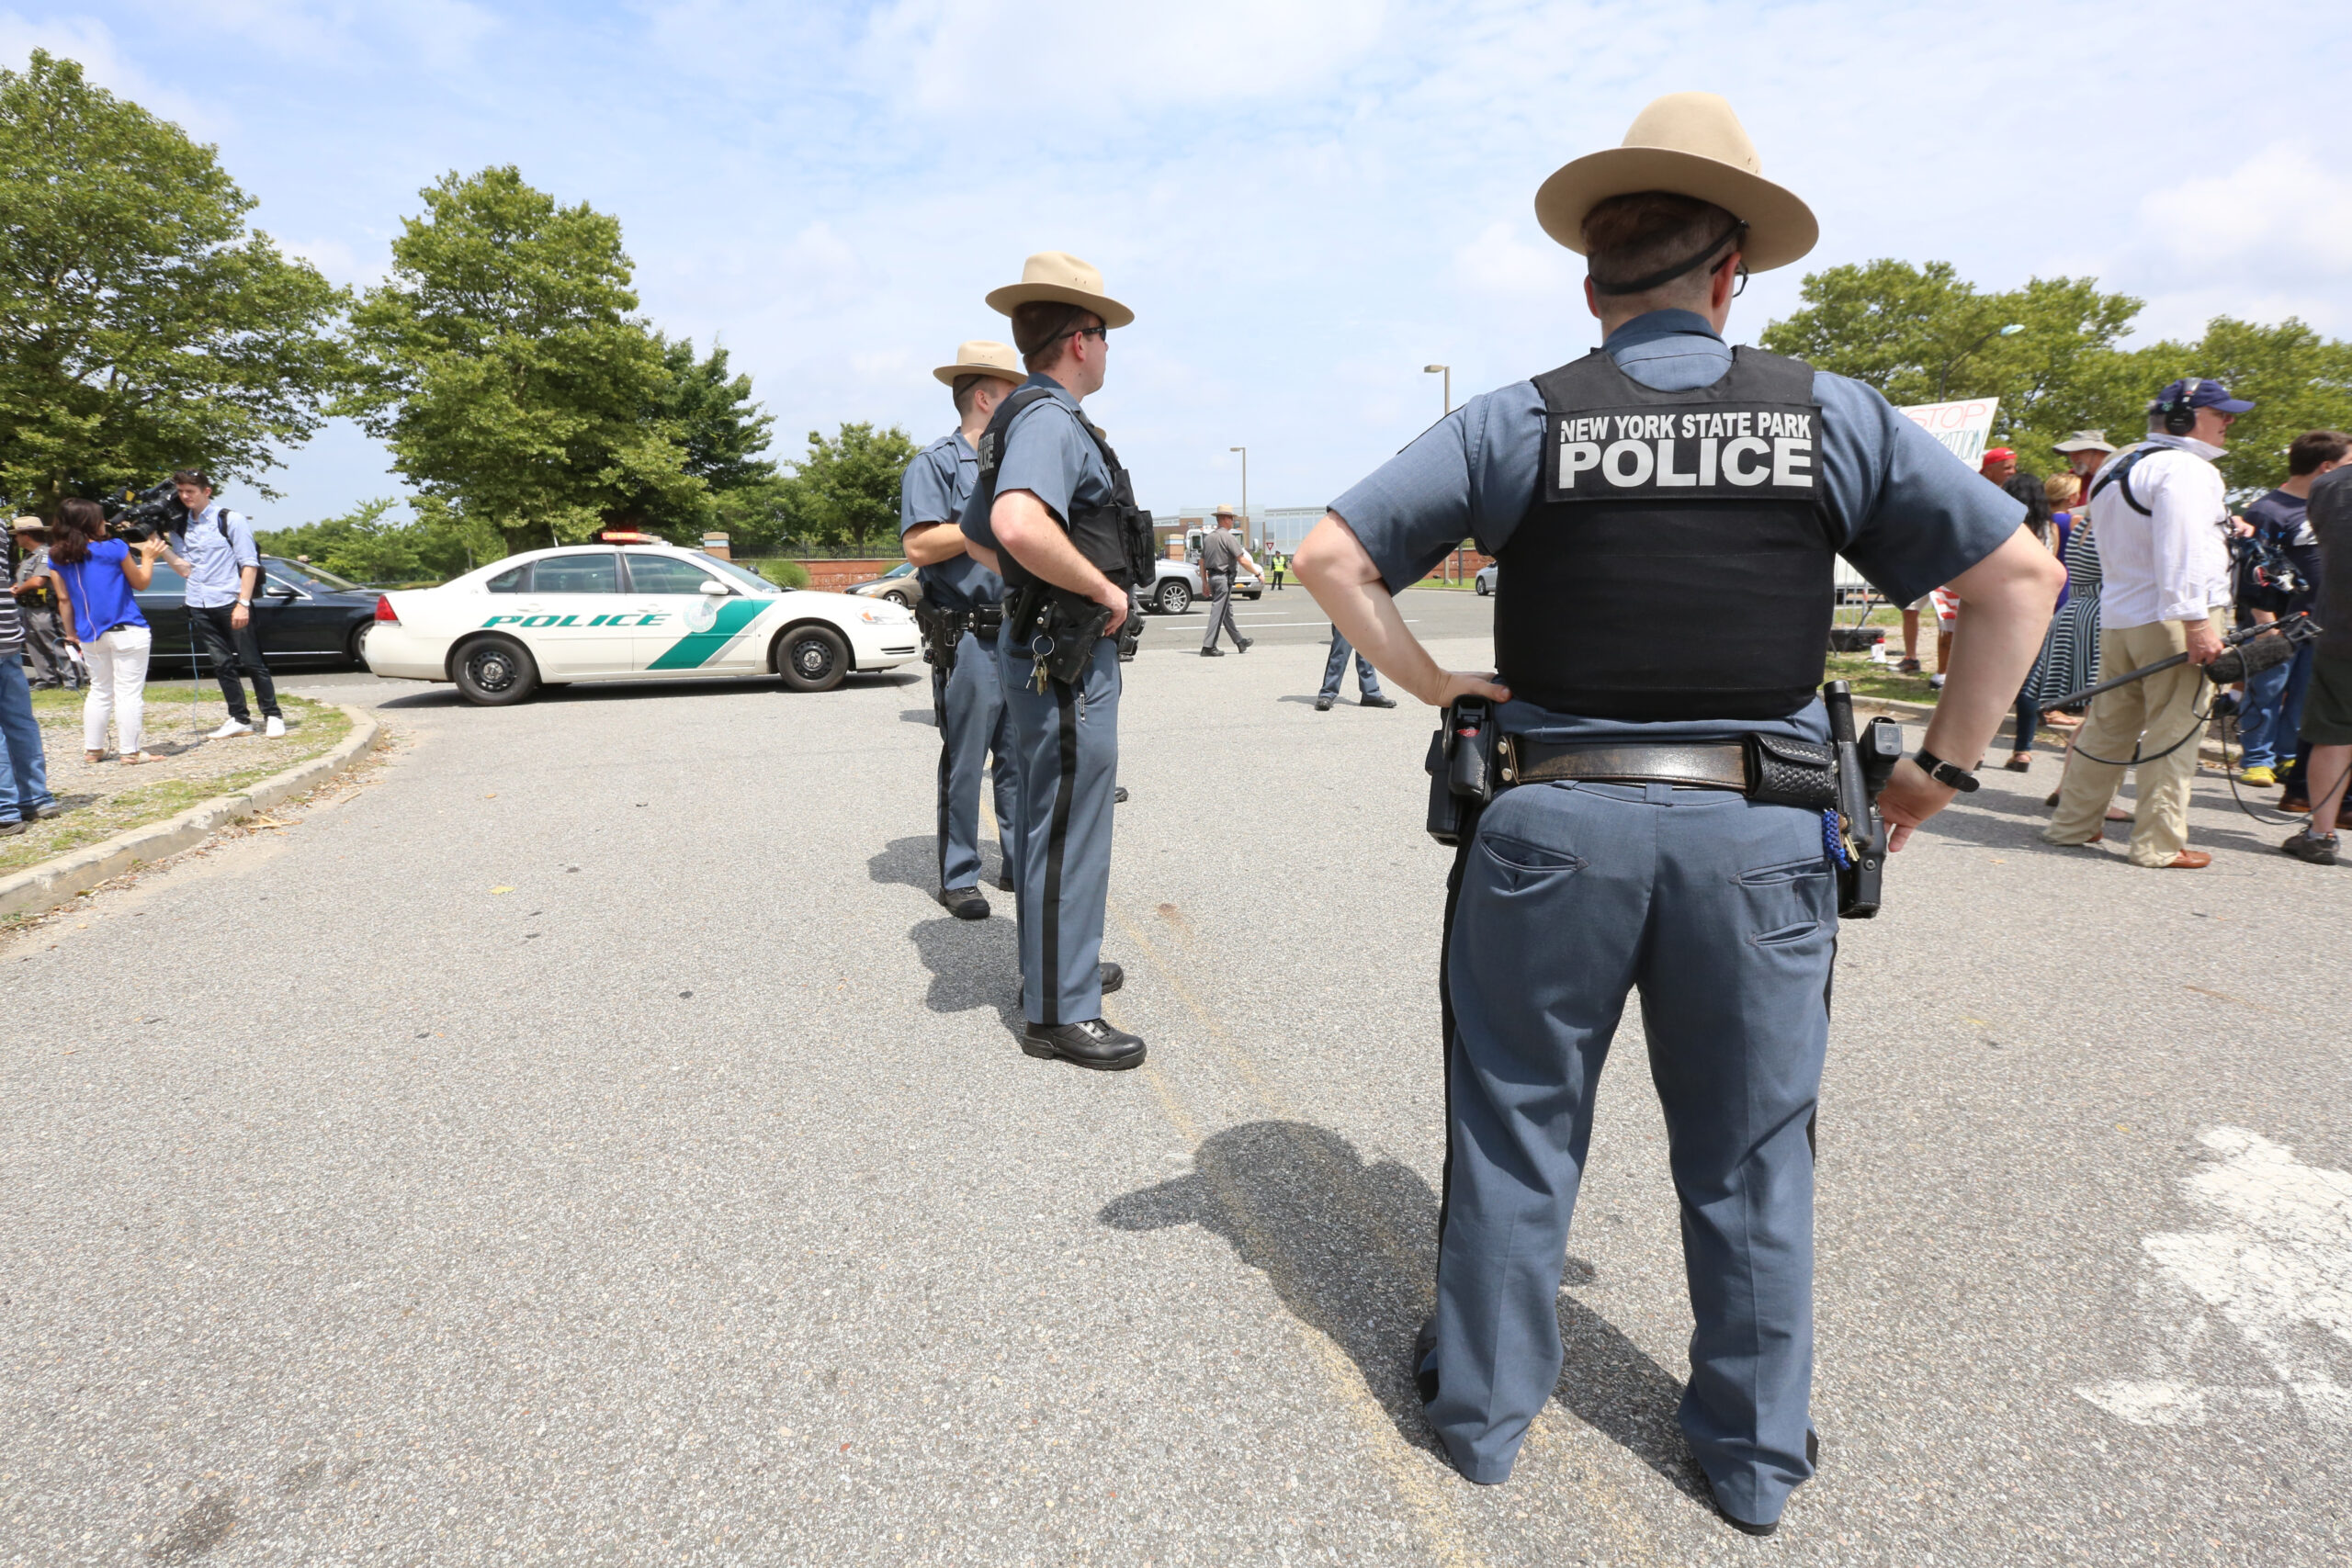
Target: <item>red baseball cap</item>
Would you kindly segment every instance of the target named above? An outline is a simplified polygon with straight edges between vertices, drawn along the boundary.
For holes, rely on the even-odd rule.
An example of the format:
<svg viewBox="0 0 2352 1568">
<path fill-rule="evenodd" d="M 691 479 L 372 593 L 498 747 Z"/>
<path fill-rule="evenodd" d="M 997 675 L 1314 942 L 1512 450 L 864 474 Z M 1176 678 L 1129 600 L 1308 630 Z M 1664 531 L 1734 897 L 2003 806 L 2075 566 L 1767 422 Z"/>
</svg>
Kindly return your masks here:
<svg viewBox="0 0 2352 1568">
<path fill-rule="evenodd" d="M 1985 451 L 1980 461 L 1980 468 L 1990 466 L 1996 462 L 2007 461 L 2013 462 L 2017 460 L 2017 455 L 2013 449 L 2006 447 L 1994 447 Z"/>
</svg>

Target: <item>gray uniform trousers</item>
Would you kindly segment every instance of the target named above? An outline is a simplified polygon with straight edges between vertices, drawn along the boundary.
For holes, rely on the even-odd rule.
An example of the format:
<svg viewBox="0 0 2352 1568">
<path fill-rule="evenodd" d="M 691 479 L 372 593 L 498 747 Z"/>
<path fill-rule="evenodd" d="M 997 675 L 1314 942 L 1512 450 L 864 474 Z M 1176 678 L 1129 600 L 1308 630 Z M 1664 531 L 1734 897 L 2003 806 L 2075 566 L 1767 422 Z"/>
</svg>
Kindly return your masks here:
<svg viewBox="0 0 2352 1568">
<path fill-rule="evenodd" d="M 1000 842 L 1007 868 L 1017 868 L 1019 829 L 1017 765 L 993 638 L 983 640 L 967 628 L 961 636 L 951 673 L 933 669 L 934 709 L 942 735 L 937 815 L 940 886 L 944 889 L 977 886 L 981 871 L 978 813 L 982 773 L 990 761 Z"/>
<path fill-rule="evenodd" d="M 1496 799 L 1463 856 L 1447 952 L 1449 1141 L 1432 1359 L 1441 1387 L 1427 1414 L 1458 1468 L 1481 1483 L 1506 1480 L 1529 1424 L 1554 1392 L 1564 1361 L 1555 1298 L 1602 1066 L 1629 990 L 1639 990 L 1652 1077 L 1665 1113 L 1695 1327 L 1679 1422 L 1723 1507 L 1751 1523 L 1777 1519 L 1789 1492 L 1813 1473 L 1806 1459 L 1813 1346 L 1813 1123 L 1826 1047 L 1837 917 L 1820 814 L 1714 791 L 1656 785 L 1555 784 L 1517 787 Z"/>
<path fill-rule="evenodd" d="M 66 653 L 61 618 L 53 607 L 23 608 L 21 616 L 25 634 L 26 649 L 32 665 L 32 681 L 38 683 L 61 685 L 72 690 L 81 684 L 80 669 Z"/>
<path fill-rule="evenodd" d="M 1051 1025 L 1089 1021 L 1102 1016 L 1099 966 L 1110 870 L 1121 671 L 1113 637 L 1099 641 L 1080 690 L 1049 680 L 1043 694 L 1032 683 L 1035 666 L 1026 649 L 1000 637 L 999 664 L 1019 768 L 1018 804 L 1022 826 L 1016 902 L 1024 1007 L 1027 1021 Z"/>
<path fill-rule="evenodd" d="M 1349 655 L 1354 649 L 1336 625 L 1332 628 L 1331 641 L 1320 694 L 1336 698 L 1340 691 Z M 1379 695 L 1381 690 L 1375 671 L 1367 659 L 1359 652 L 1354 655 L 1360 695 Z"/>
<path fill-rule="evenodd" d="M 1220 629 L 1229 632 L 1238 649 L 1243 640 L 1233 615 L 1231 592 L 1233 578 L 1231 574 L 1208 574 L 1203 579 L 1210 598 L 1207 626 L 1202 645 L 1204 649 L 1216 645 Z"/>
</svg>

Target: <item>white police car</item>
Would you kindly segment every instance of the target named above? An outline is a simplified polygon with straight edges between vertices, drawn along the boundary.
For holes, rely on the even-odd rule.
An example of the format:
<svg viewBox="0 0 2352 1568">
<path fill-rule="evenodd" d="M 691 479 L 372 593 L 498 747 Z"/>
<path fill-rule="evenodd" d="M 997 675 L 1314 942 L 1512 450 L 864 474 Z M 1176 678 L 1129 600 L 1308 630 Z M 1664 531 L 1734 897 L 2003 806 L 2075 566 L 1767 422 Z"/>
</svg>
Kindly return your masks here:
<svg viewBox="0 0 2352 1568">
<path fill-rule="evenodd" d="M 432 589 L 386 592 L 364 646 L 367 665 L 381 677 L 453 682 L 468 701 L 484 705 L 519 703 L 539 687 L 585 681 L 737 677 L 773 671 L 797 691 L 829 691 L 851 672 L 888 670 L 918 657 L 920 641 L 913 615 L 897 604 L 776 586 L 745 568 L 636 534 L 607 533 L 593 544 L 534 551 L 504 558 Z"/>
</svg>

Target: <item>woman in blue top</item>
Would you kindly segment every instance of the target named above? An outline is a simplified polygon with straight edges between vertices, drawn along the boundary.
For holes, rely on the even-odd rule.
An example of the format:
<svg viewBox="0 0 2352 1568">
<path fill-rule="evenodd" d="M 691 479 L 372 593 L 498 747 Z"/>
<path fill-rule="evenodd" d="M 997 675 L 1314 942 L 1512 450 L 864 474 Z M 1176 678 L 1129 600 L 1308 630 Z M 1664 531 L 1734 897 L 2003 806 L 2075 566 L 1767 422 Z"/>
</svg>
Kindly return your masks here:
<svg viewBox="0 0 2352 1568">
<path fill-rule="evenodd" d="M 132 547 L 107 536 L 104 515 L 94 502 L 65 501 L 51 548 L 50 583 L 58 595 L 66 641 L 80 649 L 89 671 L 89 692 L 84 707 L 85 762 L 102 761 L 109 717 L 119 724 L 119 760 L 128 764 L 159 760 L 143 750 L 143 687 L 152 645 L 152 633 L 132 595 L 152 582 L 154 560 L 166 547 L 160 535 Z"/>
</svg>

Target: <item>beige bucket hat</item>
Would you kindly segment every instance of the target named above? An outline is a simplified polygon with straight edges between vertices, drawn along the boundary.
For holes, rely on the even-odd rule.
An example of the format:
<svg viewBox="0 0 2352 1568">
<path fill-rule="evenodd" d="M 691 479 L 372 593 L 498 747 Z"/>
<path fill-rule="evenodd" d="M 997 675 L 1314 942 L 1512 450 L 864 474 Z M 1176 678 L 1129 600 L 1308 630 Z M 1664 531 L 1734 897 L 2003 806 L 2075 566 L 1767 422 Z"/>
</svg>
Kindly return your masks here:
<svg viewBox="0 0 2352 1568">
<path fill-rule="evenodd" d="M 951 386 L 964 376 L 978 374 L 998 377 L 1018 385 L 1027 379 L 1028 373 L 1022 366 L 1015 349 L 1011 345 L 990 340 L 969 340 L 959 344 L 954 363 L 937 367 L 933 373 L 938 381 Z"/>
<path fill-rule="evenodd" d="M 2067 455 L 2084 451 L 2095 451 L 2111 454 L 2118 449 L 2105 438 L 2103 431 L 2094 430 L 2077 430 L 2070 434 L 2068 438 L 2052 444 L 2052 450 Z"/>
<path fill-rule="evenodd" d="M 1009 316 L 1018 306 L 1036 300 L 1049 300 L 1077 305 L 1099 316 L 1107 327 L 1124 327 L 1135 321 L 1135 311 L 1104 295 L 1102 275 L 1089 264 L 1064 252 L 1043 252 L 1026 258 L 1021 282 L 992 290 L 984 300 L 990 308 Z"/>
<path fill-rule="evenodd" d="M 1553 173 L 1534 197 L 1536 217 L 1547 234 L 1574 253 L 1586 254 L 1582 224 L 1594 205 L 1615 196 L 1659 190 L 1696 197 L 1722 207 L 1748 226 L 1740 248 L 1749 271 L 1759 272 L 1788 265 L 1805 255 L 1818 241 L 1818 222 L 1806 204 L 1792 192 L 1763 178 L 1756 148 L 1726 99 L 1712 93 L 1686 92 L 1660 96 L 1642 109 L 1620 146 L 1577 158 Z"/>
</svg>

